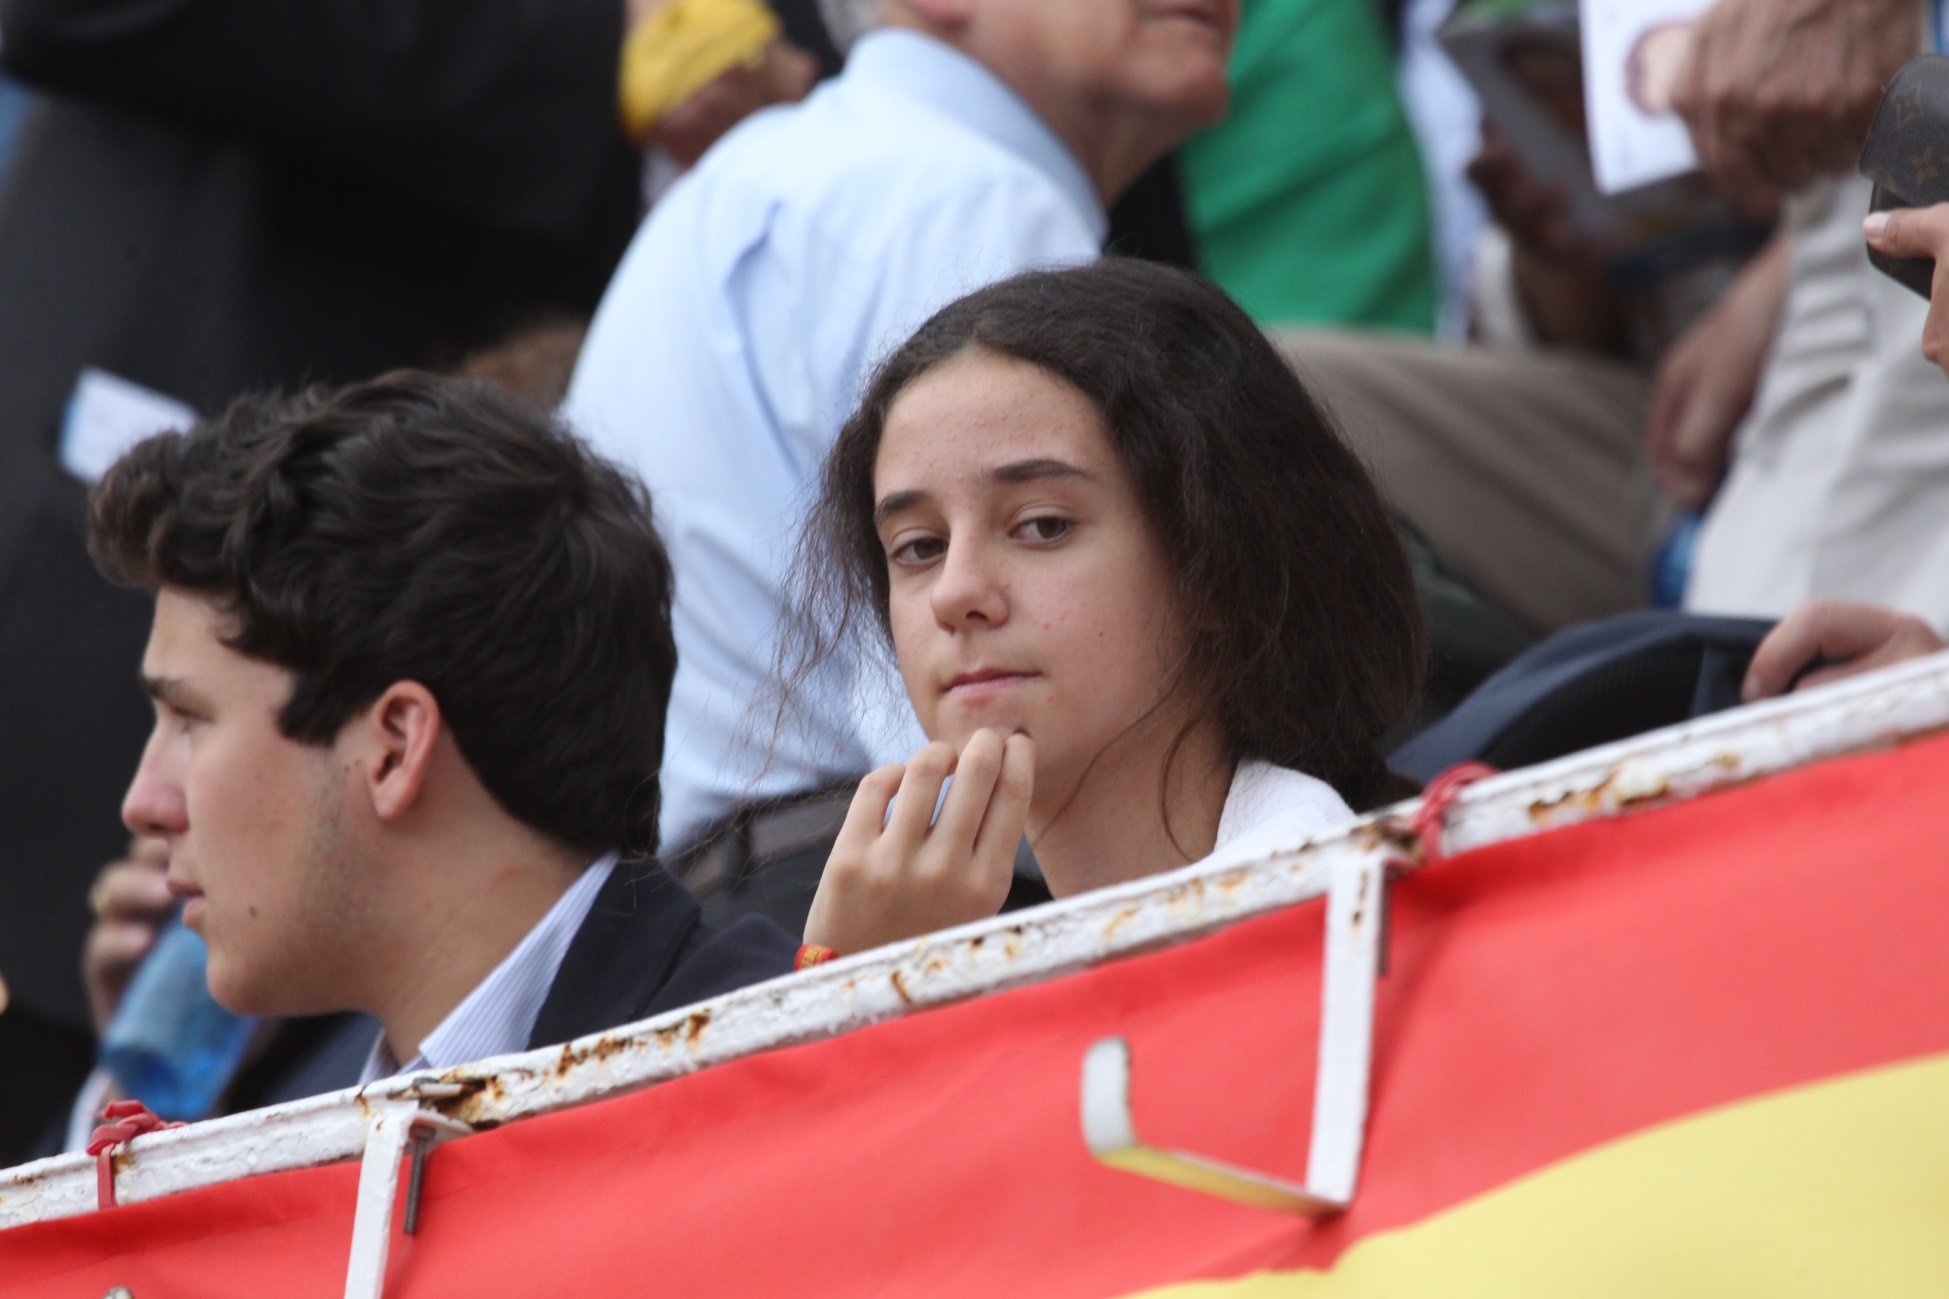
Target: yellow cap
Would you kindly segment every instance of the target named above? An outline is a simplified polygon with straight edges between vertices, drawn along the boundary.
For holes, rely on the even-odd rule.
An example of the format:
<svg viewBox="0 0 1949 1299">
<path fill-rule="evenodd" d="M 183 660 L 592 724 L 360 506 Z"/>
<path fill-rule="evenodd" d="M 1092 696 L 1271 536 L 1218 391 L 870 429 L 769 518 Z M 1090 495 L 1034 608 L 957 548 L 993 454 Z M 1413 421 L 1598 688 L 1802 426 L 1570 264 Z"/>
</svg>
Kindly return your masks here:
<svg viewBox="0 0 1949 1299">
<path fill-rule="evenodd" d="M 776 16 L 757 0 L 671 0 L 631 30 L 623 44 L 619 82 L 619 107 L 624 129 L 637 142 L 645 141 L 665 114 L 720 75 L 738 65 L 754 66 L 782 30 Z"/>
</svg>

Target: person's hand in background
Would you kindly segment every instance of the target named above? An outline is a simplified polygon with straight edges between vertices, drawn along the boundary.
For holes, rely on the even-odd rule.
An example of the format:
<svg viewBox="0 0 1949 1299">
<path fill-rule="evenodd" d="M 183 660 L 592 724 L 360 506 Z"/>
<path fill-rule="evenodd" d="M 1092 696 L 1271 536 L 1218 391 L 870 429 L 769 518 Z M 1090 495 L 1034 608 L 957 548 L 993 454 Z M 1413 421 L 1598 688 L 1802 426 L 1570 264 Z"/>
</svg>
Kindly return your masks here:
<svg viewBox="0 0 1949 1299">
<path fill-rule="evenodd" d="M 626 126 L 642 146 L 660 148 L 684 168 L 696 163 L 710 146 L 751 113 L 773 104 L 800 100 L 809 92 L 819 72 L 815 58 L 783 37 L 776 19 L 756 0 L 627 0 L 622 102 Z"/>
<path fill-rule="evenodd" d="M 1533 335 L 1544 344 L 1609 353 L 1617 349 L 1622 338 L 1617 299 L 1602 266 L 1603 249 L 1572 222 L 1569 196 L 1561 187 L 1540 182 L 1528 173 L 1505 135 L 1485 121 L 1481 149 L 1468 168 L 1468 177 L 1480 192 L 1493 221 L 1510 236 L 1511 268 L 1517 300 Z"/>
<path fill-rule="evenodd" d="M 1923 354 L 1949 376 L 1949 203 L 1921 209 L 1900 209 L 1869 215 L 1864 222 L 1864 236 L 1874 250 L 1895 258 L 1932 258 L 1935 262 L 1931 301 L 1920 344 Z"/>
<path fill-rule="evenodd" d="M 1753 402 L 1787 288 L 1790 268 L 1790 241 L 1779 235 L 1744 268 L 1725 297 L 1674 341 L 1659 363 L 1647 429 L 1648 455 L 1659 486 L 1677 505 L 1691 511 L 1709 504 L 1730 463 L 1733 435 Z"/>
<path fill-rule="evenodd" d="M 1742 686 L 1742 699 L 1749 702 L 1836 680 L 1945 649 L 1945 640 L 1921 619 L 1891 610 L 1828 600 L 1814 600 L 1799 607 L 1778 624 L 1757 649 Z"/>
<path fill-rule="evenodd" d="M 96 917 L 83 945 L 83 977 L 98 1034 L 112 1017 L 135 971 L 154 944 L 176 903 L 164 882 L 168 864 L 167 847 L 157 839 L 135 839 L 127 857 L 104 867 L 89 892 L 89 903 Z"/>
<path fill-rule="evenodd" d="M 1924 12 L 1913 0 L 1720 0 L 1695 25 L 1690 53 L 1672 93 L 1673 105 L 1689 129 L 1705 173 L 1746 212 L 1757 214 L 1771 210 L 1781 198 L 1822 177 L 1852 171 L 1889 78 L 1923 48 Z"/>
<path fill-rule="evenodd" d="M 683 166 L 695 165 L 711 145 L 750 114 L 773 104 L 795 102 L 807 95 L 817 76 L 817 64 L 811 55 L 782 38 L 771 44 L 756 65 L 731 67 L 663 116 L 650 140 Z"/>
<path fill-rule="evenodd" d="M 1548 260 L 1588 266 L 1598 262 L 1600 250 L 1570 222 L 1568 196 L 1561 187 L 1537 182 L 1523 166 L 1507 136 L 1488 121 L 1483 122 L 1480 151 L 1467 167 L 1467 177 L 1479 192 L 1492 219 L 1507 232 L 1516 246 Z"/>
</svg>

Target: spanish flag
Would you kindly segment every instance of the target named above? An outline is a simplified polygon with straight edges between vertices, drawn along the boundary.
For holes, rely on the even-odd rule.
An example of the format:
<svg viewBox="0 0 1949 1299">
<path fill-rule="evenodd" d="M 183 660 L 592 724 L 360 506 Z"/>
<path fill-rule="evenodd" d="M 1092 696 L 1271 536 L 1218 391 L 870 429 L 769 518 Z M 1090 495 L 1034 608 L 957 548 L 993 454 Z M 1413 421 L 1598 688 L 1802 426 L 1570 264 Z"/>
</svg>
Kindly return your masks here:
<svg viewBox="0 0 1949 1299">
<path fill-rule="evenodd" d="M 1949 823 L 1936 800 L 1949 788 L 1949 739 L 1805 769 L 1661 809 L 1450 857 L 1394 886 L 1388 970 L 1379 983 L 1371 1112 L 1359 1194 L 1347 1212 L 1315 1223 L 1208 1198 L 1097 1164 L 1078 1133 L 1079 1063 L 1091 1042 L 1114 1033 L 1131 1042 L 1137 1123 L 1157 1143 L 1302 1181 L 1317 1047 L 1323 924 L 1317 902 L 1232 927 L 1202 940 L 704 1071 L 637 1094 L 511 1125 L 442 1146 L 429 1163 L 418 1234 L 394 1241 L 387 1295 L 927 1296 L 931 1299 L 1330 1296 L 1751 1296 L 1755 1299 L 1949 1296 Z M 201 1296 L 335 1296 L 342 1289 L 358 1169 L 341 1166 L 251 1179 L 73 1219 L 0 1231 L 0 1291 L 12 1299 Z"/>
</svg>

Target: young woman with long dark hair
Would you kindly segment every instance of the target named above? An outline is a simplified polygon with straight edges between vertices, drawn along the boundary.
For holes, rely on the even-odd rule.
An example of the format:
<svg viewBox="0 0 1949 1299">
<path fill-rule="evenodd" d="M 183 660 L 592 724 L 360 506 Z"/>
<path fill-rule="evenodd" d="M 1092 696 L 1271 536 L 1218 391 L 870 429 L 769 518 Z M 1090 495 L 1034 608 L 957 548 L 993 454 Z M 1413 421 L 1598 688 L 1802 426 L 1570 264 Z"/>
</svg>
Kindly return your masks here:
<svg viewBox="0 0 1949 1299">
<path fill-rule="evenodd" d="M 905 764 L 875 770 L 862 781 L 807 920 L 807 942 L 849 952 L 995 913 L 1005 898 L 1023 831 L 1056 897 L 1214 857 L 1242 859 L 1326 833 L 1389 790 L 1379 744 L 1416 702 L 1426 645 L 1408 565 L 1371 481 L 1297 378 L 1237 305 L 1195 275 L 1114 258 L 1088 267 L 1023 275 L 962 298 L 931 319 L 881 367 L 829 456 L 806 542 L 807 665 L 828 660 L 841 641 L 877 627 L 930 743 Z"/>
</svg>

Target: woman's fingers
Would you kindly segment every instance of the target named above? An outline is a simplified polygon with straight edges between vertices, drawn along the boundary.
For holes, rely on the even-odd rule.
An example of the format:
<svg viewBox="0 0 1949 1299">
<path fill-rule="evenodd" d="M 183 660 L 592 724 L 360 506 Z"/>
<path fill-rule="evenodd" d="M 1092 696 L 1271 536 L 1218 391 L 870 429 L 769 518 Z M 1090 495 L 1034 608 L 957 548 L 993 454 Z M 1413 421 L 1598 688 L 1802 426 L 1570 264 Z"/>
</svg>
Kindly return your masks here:
<svg viewBox="0 0 1949 1299">
<path fill-rule="evenodd" d="M 926 837 L 940 799 L 941 786 L 955 768 L 957 754 L 951 745 L 937 741 L 922 748 L 908 763 L 882 837 L 885 842 L 903 856 L 911 856 Z"/>
<path fill-rule="evenodd" d="M 903 764 L 891 764 L 872 771 L 860 781 L 834 844 L 832 856 L 860 856 L 881 837 L 888 813 L 888 809 L 907 770 Z"/>
<path fill-rule="evenodd" d="M 974 734 L 960 753 L 942 742 L 928 745 L 903 767 L 884 767 L 863 780 L 830 856 L 807 920 L 804 940 L 850 953 L 994 914 L 1006 897 L 1032 787 L 1034 749 L 1027 736 L 1004 737 L 985 729 Z M 955 777 L 944 800 L 940 789 L 951 773 Z"/>
<path fill-rule="evenodd" d="M 956 760 L 953 779 L 930 834 L 930 864 L 946 866 L 972 852 L 992 792 L 1002 767 L 1004 745 L 1002 736 L 993 730 L 979 729 L 972 735 Z"/>
<path fill-rule="evenodd" d="M 972 873 L 993 893 L 997 888 L 996 907 L 1005 899 L 1017 849 L 1022 838 L 1033 791 L 1034 741 L 1025 734 L 1014 734 L 1007 738 L 998 769 L 973 846 Z"/>
</svg>

